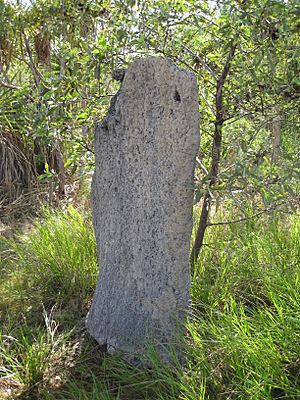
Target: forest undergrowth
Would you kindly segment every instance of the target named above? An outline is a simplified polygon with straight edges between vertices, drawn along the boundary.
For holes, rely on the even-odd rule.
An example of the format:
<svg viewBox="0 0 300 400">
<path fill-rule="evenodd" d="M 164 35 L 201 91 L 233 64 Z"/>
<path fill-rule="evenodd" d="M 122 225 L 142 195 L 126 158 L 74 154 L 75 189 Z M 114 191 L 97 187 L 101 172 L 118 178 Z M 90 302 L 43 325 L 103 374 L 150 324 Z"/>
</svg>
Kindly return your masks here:
<svg viewBox="0 0 300 400">
<path fill-rule="evenodd" d="M 86 333 L 84 321 L 90 305 L 98 273 L 95 241 L 89 212 L 69 207 L 67 211 L 47 212 L 34 222 L 34 227 L 28 234 L 0 239 L 0 399 L 81 400 L 143 399 L 154 400 L 182 399 L 186 400 L 225 399 L 243 400 L 300 399 L 300 264 L 300 224 L 299 215 L 279 217 L 265 217 L 259 220 L 251 219 L 242 223 L 209 228 L 199 260 L 192 272 L 192 315 L 187 322 L 185 336 L 178 339 L 184 348 L 185 364 L 179 363 L 173 350 L 179 344 L 173 343 L 169 348 L 171 363 L 165 364 L 150 345 L 144 357 L 149 369 L 127 363 L 119 354 L 109 355 Z"/>
</svg>

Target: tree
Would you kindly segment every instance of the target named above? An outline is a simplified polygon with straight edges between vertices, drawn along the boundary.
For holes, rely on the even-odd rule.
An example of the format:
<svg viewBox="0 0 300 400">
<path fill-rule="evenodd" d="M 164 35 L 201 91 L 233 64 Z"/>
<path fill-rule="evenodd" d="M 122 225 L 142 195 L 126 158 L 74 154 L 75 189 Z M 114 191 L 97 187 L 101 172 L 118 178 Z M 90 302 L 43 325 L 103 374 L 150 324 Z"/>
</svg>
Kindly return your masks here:
<svg viewBox="0 0 300 400">
<path fill-rule="evenodd" d="M 215 2 L 184 0 L 164 2 L 160 0 L 138 1 L 77 1 L 36 0 L 27 9 L 2 1 L 0 40 L 1 56 L 0 84 L 1 108 L 6 112 L 0 117 L 1 131 L 12 133 L 26 144 L 26 159 L 32 162 L 34 173 L 42 180 L 58 182 L 64 167 L 67 175 L 93 164 L 92 146 L 93 124 L 107 109 L 111 95 L 115 93 L 118 85 L 110 79 L 112 70 L 124 67 L 134 58 L 152 54 L 170 57 L 178 64 L 189 68 L 198 76 L 201 119 L 201 144 L 195 188 L 195 203 L 202 206 L 197 242 L 191 256 L 192 261 L 201 247 L 206 227 L 223 221 L 214 221 L 210 209 L 219 202 L 238 220 L 277 208 L 286 211 L 299 203 L 299 104 L 300 82 L 299 47 L 294 44 L 299 42 L 300 8 L 296 0 L 227 0 Z M 61 154 L 59 163 L 54 153 L 58 147 Z"/>
<path fill-rule="evenodd" d="M 179 62 L 190 67 L 198 75 L 200 91 L 200 108 L 202 112 L 202 144 L 198 192 L 196 196 L 197 202 L 202 197 L 202 209 L 194 246 L 191 256 L 192 263 L 196 260 L 203 242 L 206 227 L 214 224 L 209 220 L 210 210 L 217 197 L 226 198 L 232 209 L 241 214 L 251 206 L 252 215 L 260 215 L 265 211 L 269 211 L 280 206 L 286 210 L 297 201 L 299 190 L 296 177 L 300 175 L 295 156 L 299 151 L 297 140 L 298 133 L 293 132 L 294 149 L 282 154 L 282 158 L 274 160 L 274 147 L 270 146 L 270 137 L 274 130 L 269 121 L 278 120 L 278 113 L 282 122 L 280 134 L 284 143 L 284 135 L 291 135 L 287 127 L 290 116 L 284 111 L 299 101 L 296 91 L 299 70 L 296 61 L 291 70 L 291 60 L 297 59 L 300 50 L 293 45 L 299 36 L 299 7 L 295 1 L 284 2 L 285 1 L 221 1 L 209 6 L 207 2 L 195 1 L 170 2 L 166 4 L 158 1 L 148 3 L 147 10 L 141 9 L 137 23 L 147 51 L 152 51 L 170 56 Z M 285 161 L 293 158 L 292 164 Z M 211 168 L 206 167 L 211 159 Z M 237 220 L 244 220 L 243 214 Z M 277 144 L 276 153 L 280 153 Z M 288 175 L 291 179 L 285 180 Z"/>
</svg>

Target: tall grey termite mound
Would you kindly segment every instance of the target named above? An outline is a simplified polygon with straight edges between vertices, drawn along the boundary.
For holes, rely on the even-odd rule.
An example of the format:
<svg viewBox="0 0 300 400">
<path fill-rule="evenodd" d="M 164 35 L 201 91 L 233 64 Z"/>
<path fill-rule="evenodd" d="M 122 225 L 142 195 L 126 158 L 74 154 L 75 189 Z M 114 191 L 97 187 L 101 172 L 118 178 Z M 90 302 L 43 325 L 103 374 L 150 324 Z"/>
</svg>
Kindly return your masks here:
<svg viewBox="0 0 300 400">
<path fill-rule="evenodd" d="M 164 343 L 177 333 L 185 318 L 189 303 L 190 276 L 189 257 L 189 246 L 192 224 L 193 181 L 195 157 L 199 147 L 199 127 L 198 94 L 196 79 L 192 73 L 178 68 L 170 59 L 150 57 L 136 61 L 127 70 L 120 90 L 113 100 L 108 114 L 95 130 L 95 148 L 96 166 L 92 184 L 92 211 L 100 264 L 100 271 L 91 309 L 87 318 L 87 330 L 101 344 L 106 344 L 109 349 L 120 349 L 131 353 L 139 350 L 148 339 L 153 340 L 157 343 Z"/>
</svg>

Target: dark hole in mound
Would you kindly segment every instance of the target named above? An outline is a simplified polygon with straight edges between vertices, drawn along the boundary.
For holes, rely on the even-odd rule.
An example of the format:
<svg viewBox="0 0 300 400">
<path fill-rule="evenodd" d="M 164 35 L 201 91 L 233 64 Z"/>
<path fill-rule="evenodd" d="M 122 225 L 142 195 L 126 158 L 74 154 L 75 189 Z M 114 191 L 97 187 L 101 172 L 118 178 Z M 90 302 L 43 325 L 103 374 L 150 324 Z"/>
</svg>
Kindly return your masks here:
<svg viewBox="0 0 300 400">
<path fill-rule="evenodd" d="M 179 93 L 176 88 L 174 96 L 174 100 L 180 102 L 181 100 L 181 98 Z"/>
</svg>

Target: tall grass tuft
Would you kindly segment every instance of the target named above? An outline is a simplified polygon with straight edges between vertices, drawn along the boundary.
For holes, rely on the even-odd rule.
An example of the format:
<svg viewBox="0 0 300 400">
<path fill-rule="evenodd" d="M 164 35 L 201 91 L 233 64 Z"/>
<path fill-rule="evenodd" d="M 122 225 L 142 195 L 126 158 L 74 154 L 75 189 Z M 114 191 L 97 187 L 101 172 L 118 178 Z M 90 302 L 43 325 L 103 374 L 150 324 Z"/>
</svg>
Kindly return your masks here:
<svg viewBox="0 0 300 400">
<path fill-rule="evenodd" d="M 95 286 L 98 270 L 95 240 L 91 222 L 90 215 L 83 215 L 70 205 L 66 212 L 53 212 L 45 211 L 43 220 L 34 223 L 34 230 L 27 238 L 21 237 L 18 241 L 10 242 L 10 263 L 16 264 L 27 278 L 32 286 L 32 291 L 37 291 L 43 296 L 45 301 L 55 302 L 68 300 L 73 296 L 80 297 L 84 300 L 91 294 Z"/>
<path fill-rule="evenodd" d="M 44 326 L 34 326 L 26 324 L 16 327 L 12 326 L 10 334 L 0 333 L 0 386 L 6 386 L 13 383 L 14 388 L 22 389 L 23 394 L 22 398 L 35 399 L 41 387 L 48 383 L 59 373 L 62 375 L 70 349 L 68 342 L 68 335 L 64 333 L 58 334 L 58 325 L 51 314 L 48 316 L 45 310 L 44 315 Z M 0 389 L 0 399 L 2 393 Z"/>
</svg>

